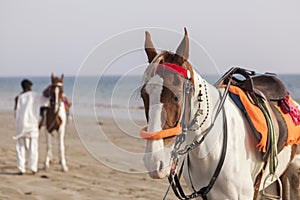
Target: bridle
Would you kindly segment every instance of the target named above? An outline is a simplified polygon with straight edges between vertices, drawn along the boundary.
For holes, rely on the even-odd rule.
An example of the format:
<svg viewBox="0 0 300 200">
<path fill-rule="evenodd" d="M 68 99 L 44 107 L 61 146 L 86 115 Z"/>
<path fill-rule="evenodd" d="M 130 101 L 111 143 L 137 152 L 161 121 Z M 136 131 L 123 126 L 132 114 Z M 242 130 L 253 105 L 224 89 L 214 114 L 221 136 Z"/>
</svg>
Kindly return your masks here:
<svg viewBox="0 0 300 200">
<path fill-rule="evenodd" d="M 182 134 L 177 136 L 174 147 L 173 151 L 171 153 L 171 159 L 173 160 L 169 177 L 168 178 L 170 185 L 175 195 L 180 199 L 193 199 L 201 196 L 204 200 L 208 199 L 207 194 L 209 193 L 217 179 L 220 173 L 225 159 L 227 148 L 227 141 L 228 137 L 227 130 L 227 120 L 224 108 L 224 104 L 228 93 L 230 83 L 226 88 L 224 92 L 223 97 L 219 92 L 221 100 L 219 104 L 214 117 L 210 126 L 203 131 L 195 138 L 191 144 L 189 144 L 182 148 L 180 148 L 185 141 L 186 136 L 189 131 L 196 131 L 200 128 L 203 123 L 196 125 L 196 129 L 190 129 L 195 125 L 197 121 L 196 117 L 192 121 L 190 124 L 188 120 L 182 121 L 183 125 Z M 203 143 L 206 137 L 210 132 L 213 127 L 216 120 L 222 110 L 223 116 L 223 135 L 223 144 L 219 161 L 215 170 L 207 186 L 203 187 L 197 191 L 192 182 L 190 171 L 190 161 L 189 152 L 196 148 Z M 179 161 L 179 156 L 184 156 L 182 155 L 186 155 L 187 161 L 187 166 L 188 174 L 190 182 L 193 192 L 188 195 L 184 192 L 180 183 L 180 179 L 185 160 L 184 159 L 178 173 L 177 172 Z M 169 189 L 168 187 L 166 194 L 164 198 L 165 199 Z M 187 108 L 186 104 L 185 102 L 184 109 Z M 200 114 L 196 112 L 195 116 Z"/>
<path fill-rule="evenodd" d="M 192 121 L 190 118 L 190 114 L 191 110 L 187 110 L 190 108 L 192 93 L 194 87 L 190 79 L 192 78 L 187 74 L 191 74 L 190 73 L 187 68 L 167 63 L 162 64 L 169 69 L 176 72 L 185 78 L 184 87 L 184 94 L 183 109 L 181 119 L 181 124 L 182 130 L 177 132 L 174 130 L 173 135 L 169 134 L 161 134 L 162 131 L 149 134 L 152 136 L 145 137 L 145 129 L 142 129 L 141 136 L 145 139 L 161 139 L 172 136 L 176 136 L 176 140 L 173 149 L 171 153 L 171 159 L 172 163 L 169 177 L 168 178 L 170 184 L 163 199 L 166 199 L 168 193 L 170 188 L 171 187 L 178 199 L 192 199 L 197 197 L 201 197 L 205 200 L 207 199 L 207 195 L 212 188 L 222 168 L 225 159 L 227 148 L 227 121 L 225 112 L 224 108 L 224 104 L 227 97 L 229 88 L 230 87 L 231 79 L 228 83 L 223 94 L 219 93 L 220 97 L 220 101 L 217 109 L 211 123 L 209 127 L 204 130 L 196 137 L 194 139 L 191 144 L 186 145 L 185 147 L 181 148 L 182 144 L 185 142 L 188 131 L 195 131 L 199 130 L 204 123 L 208 117 L 208 111 L 200 125 L 197 118 L 203 113 L 200 107 L 201 97 L 203 95 L 200 90 L 198 97 L 198 101 L 199 105 L 197 110 Z M 198 190 L 195 189 L 191 179 L 190 172 L 190 163 L 189 152 L 196 148 L 203 143 L 206 137 L 210 132 L 213 127 L 215 122 L 221 111 L 222 111 L 223 115 L 223 130 L 224 128 L 223 144 L 220 159 L 214 172 L 212 177 L 209 182 L 208 185 Z M 188 174 L 193 192 L 188 195 L 184 192 L 180 183 L 180 179 L 185 161 L 184 159 L 178 173 L 177 170 L 179 162 L 179 157 L 185 155 L 186 155 L 187 161 Z M 205 92 L 207 96 L 207 90 L 206 85 L 204 82 Z"/>
</svg>

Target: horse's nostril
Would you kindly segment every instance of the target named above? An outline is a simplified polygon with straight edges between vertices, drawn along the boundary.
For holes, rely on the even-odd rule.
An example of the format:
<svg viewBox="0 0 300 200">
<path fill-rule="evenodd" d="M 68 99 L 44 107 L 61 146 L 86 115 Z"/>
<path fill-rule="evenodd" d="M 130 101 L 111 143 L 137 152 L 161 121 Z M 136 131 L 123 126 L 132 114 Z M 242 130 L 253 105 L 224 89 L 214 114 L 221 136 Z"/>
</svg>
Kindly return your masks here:
<svg viewBox="0 0 300 200">
<path fill-rule="evenodd" d="M 159 170 L 160 172 L 162 170 L 164 166 L 163 167 L 163 163 L 164 162 L 160 161 Z"/>
</svg>

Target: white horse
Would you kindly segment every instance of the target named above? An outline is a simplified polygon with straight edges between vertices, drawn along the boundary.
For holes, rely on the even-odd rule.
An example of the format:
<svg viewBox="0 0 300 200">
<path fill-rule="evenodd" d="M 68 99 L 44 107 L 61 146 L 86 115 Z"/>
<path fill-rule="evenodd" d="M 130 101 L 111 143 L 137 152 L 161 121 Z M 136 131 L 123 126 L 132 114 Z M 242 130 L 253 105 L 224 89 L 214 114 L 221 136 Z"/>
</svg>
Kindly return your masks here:
<svg viewBox="0 0 300 200">
<path fill-rule="evenodd" d="M 43 92 L 48 94 L 46 95 L 50 96 L 50 105 L 47 110 L 46 119 L 46 127 L 48 132 L 46 138 L 47 147 L 46 156 L 44 164 L 45 169 L 49 168 L 53 157 L 52 150 L 52 145 L 51 141 L 53 134 L 51 133 L 55 130 L 57 131 L 59 139 L 59 149 L 60 161 L 63 171 L 67 173 L 68 169 L 65 157 L 65 146 L 64 142 L 65 130 L 67 118 L 65 107 L 63 100 L 63 84 L 64 78 L 63 74 L 60 79 L 52 74 L 51 77 L 51 84 L 47 91 Z"/>
<path fill-rule="evenodd" d="M 258 139 L 254 135 L 249 123 L 243 114 L 230 97 L 225 98 L 225 88 L 217 88 L 206 81 L 193 69 L 187 60 L 189 56 L 189 41 L 186 29 L 185 36 L 175 53 L 164 51 L 158 54 L 151 40 L 150 34 L 146 31 L 145 50 L 150 64 L 145 71 L 143 85 L 141 91 L 141 96 L 144 102 L 147 123 L 147 127 L 141 131 L 141 136 L 147 139 L 144 162 L 151 178 L 164 178 L 175 172 L 176 162 L 174 165 L 174 148 L 178 150 L 189 147 L 193 149 L 186 151 L 181 151 L 185 158 L 182 174 L 193 195 L 180 198 L 187 199 L 197 197 L 212 199 L 254 199 L 256 180 L 263 167 L 262 153 L 257 148 Z M 278 155 L 278 163 L 276 174 L 281 175 L 285 173 L 283 182 L 284 199 L 300 199 L 298 192 L 299 183 L 298 174 L 300 163 L 300 156 L 294 154 L 297 150 L 297 146 L 285 146 Z M 181 141 L 178 137 L 180 123 L 186 119 L 190 119 L 189 123 L 194 126 L 193 122 L 198 123 L 197 128 L 185 127 L 186 137 Z M 186 78 L 192 82 L 191 99 L 187 99 L 184 93 Z M 269 163 L 265 168 L 259 190 L 263 189 L 263 181 L 269 173 Z M 174 182 L 170 184 L 177 189 L 179 188 Z M 189 109 L 183 112 L 185 104 Z M 266 185 L 270 185 L 271 181 L 267 180 Z"/>
</svg>

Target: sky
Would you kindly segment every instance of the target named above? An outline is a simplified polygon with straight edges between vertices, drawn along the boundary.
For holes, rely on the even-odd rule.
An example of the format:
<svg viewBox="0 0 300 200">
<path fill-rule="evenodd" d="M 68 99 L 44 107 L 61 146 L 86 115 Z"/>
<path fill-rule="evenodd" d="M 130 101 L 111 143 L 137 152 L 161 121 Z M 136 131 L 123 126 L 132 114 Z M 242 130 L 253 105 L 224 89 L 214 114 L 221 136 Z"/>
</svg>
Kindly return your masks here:
<svg viewBox="0 0 300 200">
<path fill-rule="evenodd" d="M 33 0 L 0 0 L 0 77 L 11 76 L 48 76 L 51 72 L 58 73 L 63 73 L 71 76 L 79 73 L 93 51 L 106 47 L 110 49 L 102 52 L 98 57 L 105 59 L 110 58 L 106 62 L 113 65 L 107 74 L 124 74 L 138 66 L 146 65 L 147 59 L 143 51 L 144 31 L 151 30 L 155 26 L 158 31 L 152 30 L 152 41 L 162 49 L 167 48 L 174 51 L 182 38 L 183 27 L 187 27 L 192 42 L 201 46 L 202 50 L 191 48 L 191 61 L 205 73 L 224 72 L 231 66 L 237 65 L 262 72 L 289 73 L 300 73 L 300 1 L 263 0 L 239 1 L 240 0 L 210 1 L 195 0 L 191 1 L 182 1 L 174 0 L 170 1 L 154 0 L 150 1 L 136 0 L 119 1 L 113 0 L 106 1 L 94 0 L 53 0 L 49 1 Z M 95 71 L 88 69 L 84 71 L 84 75 L 93 75 Z M 120 57 L 110 57 L 109 54 L 115 52 L 121 52 Z M 130 46 L 130 42 L 137 44 L 140 49 L 135 50 Z M 123 55 L 119 48 L 124 48 L 127 53 Z M 125 41 L 127 32 L 132 33 L 129 38 Z M 144 68 L 139 67 L 137 74 Z M 168 40 L 170 36 L 173 40 Z"/>
</svg>

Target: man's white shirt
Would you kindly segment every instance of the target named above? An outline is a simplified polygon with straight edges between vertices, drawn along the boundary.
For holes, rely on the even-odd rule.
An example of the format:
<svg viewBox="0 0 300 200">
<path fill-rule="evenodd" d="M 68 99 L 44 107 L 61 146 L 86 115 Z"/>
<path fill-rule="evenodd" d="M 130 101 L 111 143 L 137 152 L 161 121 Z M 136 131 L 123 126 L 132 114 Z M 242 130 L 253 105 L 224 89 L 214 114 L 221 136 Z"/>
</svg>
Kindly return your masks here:
<svg viewBox="0 0 300 200">
<path fill-rule="evenodd" d="M 16 134 L 13 139 L 18 139 L 21 137 L 38 137 L 38 128 L 40 113 L 40 107 L 43 106 L 47 105 L 49 101 L 49 99 L 35 92 L 29 91 L 19 95 L 17 103 L 15 116 L 16 118 L 15 123 L 16 121 Z"/>
</svg>

